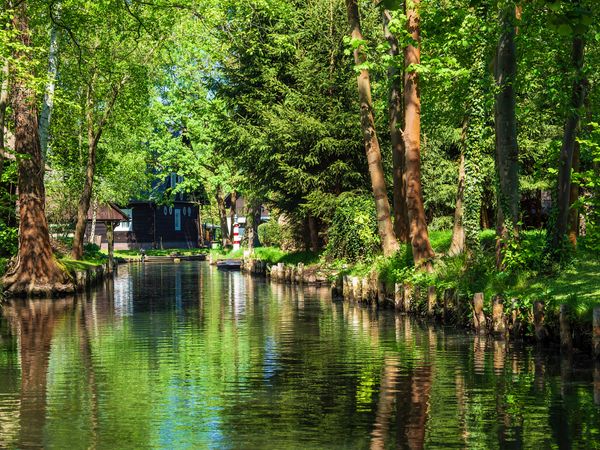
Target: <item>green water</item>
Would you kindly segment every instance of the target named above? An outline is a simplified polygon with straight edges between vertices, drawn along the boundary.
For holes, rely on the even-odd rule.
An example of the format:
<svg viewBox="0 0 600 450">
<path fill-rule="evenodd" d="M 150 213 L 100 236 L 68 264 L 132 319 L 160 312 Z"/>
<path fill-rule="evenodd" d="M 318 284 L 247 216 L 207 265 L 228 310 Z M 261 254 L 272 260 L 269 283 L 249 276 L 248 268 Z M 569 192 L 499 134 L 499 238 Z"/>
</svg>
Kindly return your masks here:
<svg viewBox="0 0 600 450">
<path fill-rule="evenodd" d="M 189 262 L 122 266 L 116 280 L 82 298 L 5 305 L 0 325 L 0 448 L 266 448 L 273 449 L 296 448 L 600 448 L 600 370 L 584 354 L 562 361 L 558 353 L 479 339 L 453 329 L 427 325 L 386 311 L 374 311 L 331 301 L 329 291 L 272 284 L 234 272 L 220 272 L 204 263 Z"/>
</svg>

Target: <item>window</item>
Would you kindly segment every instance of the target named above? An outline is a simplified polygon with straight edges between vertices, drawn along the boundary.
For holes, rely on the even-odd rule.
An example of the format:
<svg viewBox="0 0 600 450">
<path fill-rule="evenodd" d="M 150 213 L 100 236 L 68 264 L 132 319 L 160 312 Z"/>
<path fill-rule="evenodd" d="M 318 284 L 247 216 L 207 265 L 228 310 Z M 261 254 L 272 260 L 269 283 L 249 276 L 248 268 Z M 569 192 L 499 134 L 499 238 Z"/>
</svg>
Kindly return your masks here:
<svg viewBox="0 0 600 450">
<path fill-rule="evenodd" d="M 127 232 L 132 231 L 133 226 L 132 215 L 132 209 L 122 209 L 122 211 L 131 219 L 128 221 L 123 221 L 119 223 L 117 227 L 115 227 L 114 231 L 116 231 Z"/>
<path fill-rule="evenodd" d="M 175 209 L 175 219 L 174 221 L 175 231 L 180 231 L 181 229 L 181 209 Z"/>
<path fill-rule="evenodd" d="M 176 187 L 177 181 L 177 176 L 175 173 L 171 173 L 170 178 L 170 185 L 171 189 L 174 189 Z"/>
</svg>

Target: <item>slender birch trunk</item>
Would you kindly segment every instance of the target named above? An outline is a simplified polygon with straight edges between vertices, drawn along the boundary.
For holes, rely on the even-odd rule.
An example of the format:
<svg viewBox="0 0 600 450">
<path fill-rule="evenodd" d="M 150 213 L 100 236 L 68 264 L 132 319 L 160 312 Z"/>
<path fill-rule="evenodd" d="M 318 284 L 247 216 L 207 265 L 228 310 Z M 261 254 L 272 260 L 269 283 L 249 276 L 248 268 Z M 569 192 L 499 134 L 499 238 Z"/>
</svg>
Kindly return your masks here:
<svg viewBox="0 0 600 450">
<path fill-rule="evenodd" d="M 54 98 L 56 81 L 58 66 L 58 46 L 56 26 L 53 24 L 50 31 L 49 63 L 48 68 L 48 81 L 47 81 L 40 119 L 39 128 L 40 143 L 42 152 L 42 156 L 44 160 L 46 159 L 49 135 L 49 129 L 52 111 L 54 103 Z"/>
</svg>

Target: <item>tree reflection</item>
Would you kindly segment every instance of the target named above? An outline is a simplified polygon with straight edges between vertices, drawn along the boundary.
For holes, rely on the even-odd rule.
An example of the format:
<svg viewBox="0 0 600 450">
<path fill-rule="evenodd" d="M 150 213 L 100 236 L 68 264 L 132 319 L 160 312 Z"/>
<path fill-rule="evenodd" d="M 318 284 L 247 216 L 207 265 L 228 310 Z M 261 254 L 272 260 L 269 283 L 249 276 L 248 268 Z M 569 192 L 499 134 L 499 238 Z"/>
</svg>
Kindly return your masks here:
<svg viewBox="0 0 600 450">
<path fill-rule="evenodd" d="M 19 338 L 19 349 L 21 361 L 21 374 L 20 423 L 20 448 L 44 447 L 44 431 L 46 416 L 46 398 L 48 366 L 52 340 L 55 327 L 68 311 L 72 310 L 75 301 L 73 297 L 56 300 L 42 300 L 20 301 L 11 302 L 3 308 L 3 313 L 11 325 L 15 333 Z"/>
</svg>

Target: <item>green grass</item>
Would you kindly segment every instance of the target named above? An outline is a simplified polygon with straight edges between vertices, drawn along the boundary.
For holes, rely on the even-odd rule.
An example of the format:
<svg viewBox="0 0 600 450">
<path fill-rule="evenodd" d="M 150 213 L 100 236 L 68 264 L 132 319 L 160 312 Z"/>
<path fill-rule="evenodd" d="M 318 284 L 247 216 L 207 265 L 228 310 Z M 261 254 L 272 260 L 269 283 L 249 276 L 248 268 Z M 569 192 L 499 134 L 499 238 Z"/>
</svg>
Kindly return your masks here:
<svg viewBox="0 0 600 450">
<path fill-rule="evenodd" d="M 68 258 L 62 258 L 58 261 L 63 265 L 64 265 L 68 272 L 78 271 L 100 266 L 106 263 L 104 259 L 79 260 L 75 260 Z"/>
<path fill-rule="evenodd" d="M 172 254 L 176 253 L 183 256 L 189 256 L 201 254 L 208 252 L 206 249 L 201 249 L 195 248 L 191 249 L 185 248 L 177 248 L 175 249 L 150 249 L 145 252 L 147 256 L 169 256 Z M 140 250 L 115 250 L 114 253 L 115 257 L 118 257 L 128 259 L 139 259 L 141 256 Z M 101 251 L 105 254 L 108 252 L 105 250 Z"/>
<path fill-rule="evenodd" d="M 267 262 L 271 264 L 283 263 L 290 265 L 296 265 L 299 263 L 304 263 L 305 265 L 318 263 L 320 259 L 320 254 L 306 251 L 302 252 L 286 252 L 276 247 L 256 247 L 254 251 L 253 257 Z M 211 250 L 210 253 L 214 259 L 234 259 L 243 258 L 244 254 L 244 249 L 238 249 L 240 250 L 226 252 L 219 250 Z"/>
</svg>

